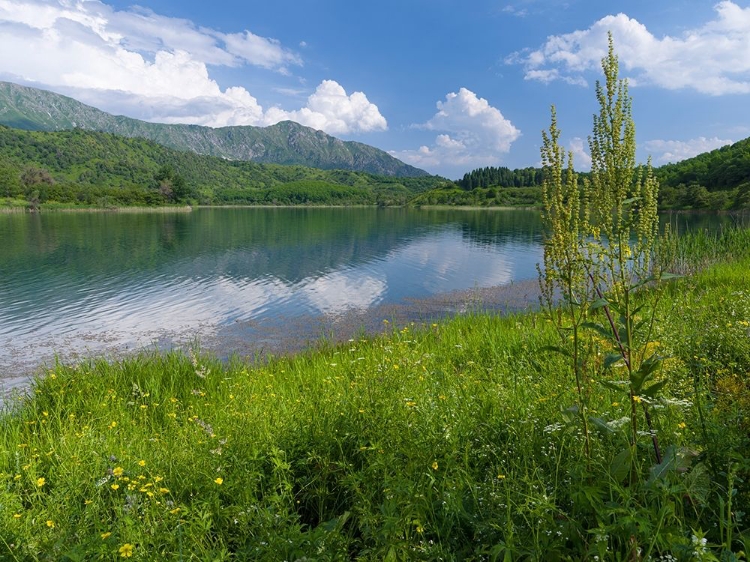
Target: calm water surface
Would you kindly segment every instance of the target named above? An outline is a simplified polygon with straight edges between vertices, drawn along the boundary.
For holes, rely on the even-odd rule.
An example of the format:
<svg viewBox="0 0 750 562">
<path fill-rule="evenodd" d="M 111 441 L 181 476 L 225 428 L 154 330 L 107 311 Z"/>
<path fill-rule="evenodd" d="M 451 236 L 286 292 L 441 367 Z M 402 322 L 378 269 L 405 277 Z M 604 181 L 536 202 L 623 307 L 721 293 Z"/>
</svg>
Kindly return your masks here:
<svg viewBox="0 0 750 562">
<path fill-rule="evenodd" d="M 495 286 L 536 276 L 535 265 L 541 258 L 539 214 L 529 211 L 437 211 L 394 209 L 236 209 L 199 209 L 189 213 L 57 213 L 0 215 L 0 377 L 7 379 L 53 361 L 56 354 L 63 358 L 116 353 L 152 345 L 162 348 L 197 340 L 224 355 L 277 343 L 294 330 L 304 339 L 320 338 L 331 319 L 349 316 L 351 324 L 376 311 L 386 315 L 389 305 L 399 305 L 455 291 Z"/>
<path fill-rule="evenodd" d="M 232 209 L 200 209 L 187 213 L 57 213 L 0 215 L 0 386 L 6 389 L 25 380 L 23 376 L 53 362 L 56 356 L 67 362 L 92 355 L 111 357 L 146 347 L 167 348 L 199 342 L 202 347 L 223 356 L 250 356 L 299 348 L 323 337 L 342 337 L 362 330 L 371 331 L 389 317 L 402 320 L 449 313 L 466 307 L 467 299 L 487 297 L 482 288 L 501 286 L 533 287 L 520 281 L 536 278 L 536 264 L 542 259 L 540 218 L 534 211 L 460 211 L 456 210 L 236 208 Z M 522 290 L 517 296 L 524 305 L 534 298 Z M 513 296 L 505 293 L 493 303 L 509 302 Z"/>
</svg>

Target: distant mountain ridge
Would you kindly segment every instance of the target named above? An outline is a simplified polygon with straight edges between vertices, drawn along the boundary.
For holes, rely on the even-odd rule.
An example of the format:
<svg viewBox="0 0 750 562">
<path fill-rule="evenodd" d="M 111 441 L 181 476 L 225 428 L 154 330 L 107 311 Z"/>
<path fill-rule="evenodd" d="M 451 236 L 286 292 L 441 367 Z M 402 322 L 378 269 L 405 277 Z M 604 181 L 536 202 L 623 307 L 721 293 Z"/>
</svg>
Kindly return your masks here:
<svg viewBox="0 0 750 562">
<path fill-rule="evenodd" d="M 429 175 L 426 171 L 410 166 L 379 149 L 359 142 L 341 140 L 325 133 L 290 121 L 285 121 L 269 127 L 239 126 L 213 128 L 195 125 L 151 123 L 122 116 L 115 116 L 60 94 L 7 82 L 0 82 L 0 124 L 19 129 L 42 131 L 59 131 L 77 128 L 111 133 L 129 138 L 145 138 L 171 148 L 234 160 L 305 166 L 328 170 L 335 169 L 361 171 L 384 176 L 403 177 L 420 177 Z"/>
</svg>

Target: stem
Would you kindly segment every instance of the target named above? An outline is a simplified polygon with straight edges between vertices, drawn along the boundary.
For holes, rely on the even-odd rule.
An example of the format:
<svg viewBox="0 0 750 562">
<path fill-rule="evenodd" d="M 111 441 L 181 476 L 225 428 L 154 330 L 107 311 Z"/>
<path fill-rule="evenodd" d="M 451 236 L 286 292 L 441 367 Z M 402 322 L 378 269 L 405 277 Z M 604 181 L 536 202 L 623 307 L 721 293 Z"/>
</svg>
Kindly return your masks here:
<svg viewBox="0 0 750 562">
<path fill-rule="evenodd" d="M 657 464 L 662 464 L 662 455 L 661 453 L 657 435 L 653 428 L 650 414 L 645 403 L 642 403 L 644 413 L 648 428 L 650 433 L 655 454 L 656 458 Z"/>
<path fill-rule="evenodd" d="M 632 369 L 629 357 L 625 350 L 615 323 L 613 319 L 608 305 L 605 305 L 603 308 L 623 359 L 628 369 L 628 373 L 632 373 Z M 653 425 L 646 404 L 642 403 L 645 417 L 653 445 L 656 458 L 658 464 L 662 464 L 662 456 L 657 435 L 653 429 Z M 637 440 L 637 422 L 634 404 L 634 394 L 631 386 L 629 394 L 631 406 L 631 420 L 633 445 Z M 592 274 L 589 271 L 588 275 L 599 298 L 603 300 L 604 296 L 596 283 Z M 631 339 L 631 332 L 629 329 L 628 335 Z M 626 315 L 627 313 L 627 298 L 626 300 Z"/>
<path fill-rule="evenodd" d="M 580 317 L 576 318 L 573 302 L 573 267 L 568 256 L 568 262 L 569 266 L 567 283 L 570 312 L 573 329 L 573 342 L 574 346 L 573 355 L 573 364 L 579 402 L 581 419 L 583 427 L 585 440 L 585 450 L 586 458 L 590 460 L 590 440 L 586 410 L 586 405 L 582 388 L 582 375 L 580 371 L 579 358 L 579 335 L 578 330 L 580 321 Z M 581 309 L 581 316 L 583 312 Z"/>
</svg>

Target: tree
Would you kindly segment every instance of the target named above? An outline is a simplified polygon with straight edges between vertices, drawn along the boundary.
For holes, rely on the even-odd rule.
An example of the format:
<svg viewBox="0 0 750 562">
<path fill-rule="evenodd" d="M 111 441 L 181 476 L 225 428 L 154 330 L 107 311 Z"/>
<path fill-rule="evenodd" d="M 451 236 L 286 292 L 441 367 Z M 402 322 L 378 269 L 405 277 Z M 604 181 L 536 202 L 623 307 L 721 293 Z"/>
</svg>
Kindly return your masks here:
<svg viewBox="0 0 750 562">
<path fill-rule="evenodd" d="M 0 196 L 7 197 L 17 197 L 21 192 L 20 174 L 17 168 L 4 160 L 0 160 Z"/>
<path fill-rule="evenodd" d="M 44 184 L 51 185 L 55 183 L 53 179 L 47 170 L 32 166 L 28 166 L 23 172 L 20 179 L 22 184 L 27 191 L 30 189 Z"/>
<path fill-rule="evenodd" d="M 179 202 L 184 201 L 190 196 L 191 192 L 183 176 L 177 173 L 171 165 L 168 164 L 161 167 L 153 177 L 157 185 L 157 189 L 166 202 Z"/>
</svg>

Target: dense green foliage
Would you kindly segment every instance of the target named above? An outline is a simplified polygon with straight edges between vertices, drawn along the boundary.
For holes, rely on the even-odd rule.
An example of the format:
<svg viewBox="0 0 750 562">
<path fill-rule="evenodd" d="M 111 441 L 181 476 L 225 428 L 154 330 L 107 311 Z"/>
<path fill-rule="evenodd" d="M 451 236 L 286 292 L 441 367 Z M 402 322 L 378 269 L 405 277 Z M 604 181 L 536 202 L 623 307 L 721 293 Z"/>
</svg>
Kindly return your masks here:
<svg viewBox="0 0 750 562">
<path fill-rule="evenodd" d="M 750 208 L 750 139 L 746 139 L 731 145 L 723 147 L 674 164 L 668 164 L 657 169 L 657 175 L 662 185 L 660 202 L 663 207 L 676 208 L 711 209 L 717 210 L 728 209 L 743 209 Z"/>
<path fill-rule="evenodd" d="M 104 206 L 115 205 L 150 205 L 189 201 L 204 204 L 238 203 L 261 204 L 403 204 L 414 194 L 448 182 L 438 177 L 393 178 L 342 170 L 330 170 L 235 161 L 173 150 L 147 140 L 122 138 L 112 134 L 76 130 L 56 132 L 32 132 L 0 127 L 0 197 L 28 200 L 34 205 L 50 202 Z"/>
<path fill-rule="evenodd" d="M 750 545 L 743 507 L 750 504 L 750 334 L 750 231 L 736 231 L 717 239 L 703 236 L 676 250 L 684 258 L 735 260 L 673 284 L 659 307 L 658 348 L 665 358 L 658 375 L 675 399 L 661 404 L 653 418 L 672 460 L 663 466 L 653 465 L 648 446 L 638 447 L 643 481 L 629 486 L 613 443 L 622 437 L 630 406 L 607 385 L 591 393 L 590 407 L 602 421 L 588 459 L 583 453 L 583 436 L 564 414 L 576 396 L 562 357 L 543 351 L 558 338 L 542 315 L 462 317 L 423 329 L 400 327 L 384 338 L 366 339 L 261 366 L 223 365 L 207 357 L 143 356 L 118 362 L 55 367 L 36 380 L 34 396 L 13 402 L 0 419 L 0 558 L 15 560 L 114 560 L 129 555 L 132 559 L 217 560 L 595 560 L 736 560 Z M 597 342 L 595 351 L 606 356 L 607 346 Z"/>
<path fill-rule="evenodd" d="M 708 152 L 680 162 L 655 168 L 654 172 L 661 185 L 659 201 L 660 209 L 740 210 L 750 208 L 750 139 L 745 139 L 732 145 Z M 449 193 L 444 190 L 434 195 L 425 195 L 446 204 L 462 204 L 481 205 L 486 200 L 492 200 L 496 193 L 501 200 L 506 197 L 502 188 L 542 186 L 544 170 L 537 168 L 509 169 L 505 167 L 487 167 L 473 170 L 455 183 L 464 190 L 473 192 L 480 188 L 484 189 L 471 196 Z M 537 193 L 535 204 L 541 204 L 541 190 L 528 194 Z M 515 197 L 511 192 L 507 197 L 511 200 Z"/>
<path fill-rule="evenodd" d="M 471 190 L 477 188 L 500 187 L 537 187 L 542 185 L 543 177 L 543 169 L 531 167 L 511 170 L 506 167 L 487 167 L 476 169 L 464 175 L 462 179 L 455 183 L 465 190 Z"/>
<path fill-rule="evenodd" d="M 453 187 L 442 187 L 433 189 L 413 197 L 409 203 L 413 205 L 448 205 L 471 206 L 513 206 L 532 207 L 539 206 L 541 201 L 541 187 L 511 188 L 493 187 L 487 188 L 475 188 L 469 191 Z"/>
</svg>

